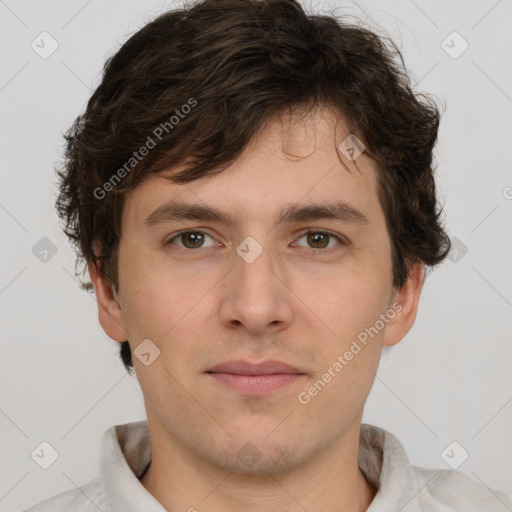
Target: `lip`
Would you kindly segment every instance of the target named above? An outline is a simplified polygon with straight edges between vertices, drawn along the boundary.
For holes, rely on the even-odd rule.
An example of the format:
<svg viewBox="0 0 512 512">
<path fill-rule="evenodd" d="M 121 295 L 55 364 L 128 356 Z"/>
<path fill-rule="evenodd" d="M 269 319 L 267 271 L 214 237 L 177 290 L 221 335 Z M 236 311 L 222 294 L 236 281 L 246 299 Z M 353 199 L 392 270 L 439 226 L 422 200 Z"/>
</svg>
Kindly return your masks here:
<svg viewBox="0 0 512 512">
<path fill-rule="evenodd" d="M 257 363 L 253 363 L 243 360 L 233 360 L 221 363 L 211 368 L 207 373 L 228 373 L 238 375 L 247 375 L 251 376 L 256 375 L 287 374 L 304 374 L 300 370 L 290 365 L 277 360 L 267 360 Z"/>
<path fill-rule="evenodd" d="M 306 374 L 291 365 L 275 360 L 268 360 L 258 363 L 253 363 L 241 360 L 234 360 L 222 363 L 215 366 L 206 372 L 218 383 L 244 395 L 263 395 L 271 393 L 283 387 L 299 380 L 303 379 Z"/>
</svg>

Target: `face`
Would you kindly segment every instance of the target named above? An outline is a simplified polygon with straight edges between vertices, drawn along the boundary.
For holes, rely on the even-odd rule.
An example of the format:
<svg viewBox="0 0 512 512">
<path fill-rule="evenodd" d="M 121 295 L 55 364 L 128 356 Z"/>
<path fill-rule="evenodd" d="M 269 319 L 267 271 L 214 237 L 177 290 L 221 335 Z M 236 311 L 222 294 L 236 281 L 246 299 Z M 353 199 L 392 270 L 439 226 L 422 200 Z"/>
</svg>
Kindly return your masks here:
<svg viewBox="0 0 512 512">
<path fill-rule="evenodd" d="M 364 152 L 352 162 L 336 149 L 349 133 L 330 111 L 322 110 L 300 120 L 276 118 L 229 168 L 216 176 L 178 185 L 156 176 L 147 179 L 125 199 L 118 263 L 119 291 L 112 297 L 93 268 L 91 273 L 100 304 L 100 321 L 111 338 L 130 341 L 136 374 L 142 388 L 149 424 L 173 448 L 212 466 L 233 472 L 276 475 L 295 468 L 326 450 L 335 450 L 347 434 L 358 431 L 364 404 L 373 383 L 383 345 L 397 343 L 413 325 L 422 275 L 418 268 L 401 291 L 392 288 L 391 246 L 383 211 L 378 201 L 376 168 Z M 251 364 L 274 359 L 295 369 L 266 368 L 274 376 L 234 375 L 225 369 L 210 374 L 215 365 L 242 360 Z M 171 207 L 179 204 L 219 210 L 231 218 L 176 218 Z M 335 217 L 311 215 L 313 207 L 337 207 Z M 146 356 L 137 357 L 137 348 L 144 339 Z M 284 151 L 304 158 L 291 158 Z"/>
</svg>

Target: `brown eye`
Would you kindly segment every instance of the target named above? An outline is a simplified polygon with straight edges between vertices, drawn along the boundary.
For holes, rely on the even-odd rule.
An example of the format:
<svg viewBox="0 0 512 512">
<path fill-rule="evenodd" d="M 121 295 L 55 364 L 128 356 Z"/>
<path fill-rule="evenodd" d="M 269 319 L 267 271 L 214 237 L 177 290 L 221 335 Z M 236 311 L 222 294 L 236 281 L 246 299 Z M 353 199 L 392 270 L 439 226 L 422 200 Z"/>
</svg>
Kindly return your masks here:
<svg viewBox="0 0 512 512">
<path fill-rule="evenodd" d="M 301 236 L 299 239 L 306 238 L 307 242 L 309 248 L 319 250 L 333 248 L 332 244 L 329 248 L 330 241 L 336 240 L 340 243 L 337 245 L 343 245 L 343 240 L 339 237 L 331 233 L 322 231 L 309 231 Z"/>
<path fill-rule="evenodd" d="M 179 233 L 170 239 L 169 240 L 166 245 L 172 244 L 176 240 L 181 241 L 182 245 L 178 244 L 177 245 L 182 248 L 187 249 L 201 249 L 203 245 L 206 237 L 212 238 L 211 236 L 203 232 L 199 231 L 186 231 Z"/>
<path fill-rule="evenodd" d="M 328 245 L 329 239 L 329 235 L 324 233 L 309 233 L 307 236 L 308 243 L 312 244 L 314 249 L 315 248 L 326 248 Z"/>
</svg>

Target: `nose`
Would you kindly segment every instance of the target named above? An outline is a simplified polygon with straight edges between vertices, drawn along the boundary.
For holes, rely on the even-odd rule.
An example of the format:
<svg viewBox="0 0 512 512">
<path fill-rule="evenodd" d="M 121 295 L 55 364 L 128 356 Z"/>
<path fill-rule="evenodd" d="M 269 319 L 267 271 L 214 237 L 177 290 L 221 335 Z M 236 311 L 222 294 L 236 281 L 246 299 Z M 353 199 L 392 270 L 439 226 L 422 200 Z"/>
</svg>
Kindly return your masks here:
<svg viewBox="0 0 512 512">
<path fill-rule="evenodd" d="M 294 297 L 286 270 L 270 249 L 263 248 L 263 244 L 250 237 L 248 242 L 239 244 L 234 260 L 234 266 L 224 279 L 222 285 L 222 296 L 219 313 L 222 324 L 230 329 L 245 329 L 247 334 L 258 336 L 270 333 L 275 333 L 290 326 L 293 319 L 293 303 Z"/>
</svg>

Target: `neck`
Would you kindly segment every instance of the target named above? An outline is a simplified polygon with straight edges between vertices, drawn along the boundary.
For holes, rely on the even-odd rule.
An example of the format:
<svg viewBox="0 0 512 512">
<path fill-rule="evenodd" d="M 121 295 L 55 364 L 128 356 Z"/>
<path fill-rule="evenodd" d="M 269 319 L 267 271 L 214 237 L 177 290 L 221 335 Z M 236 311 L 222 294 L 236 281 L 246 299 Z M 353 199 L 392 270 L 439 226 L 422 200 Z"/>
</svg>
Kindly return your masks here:
<svg viewBox="0 0 512 512">
<path fill-rule="evenodd" d="M 279 476 L 237 474 L 212 465 L 207 461 L 199 459 L 177 443 L 162 443 L 164 436 L 152 435 L 152 449 L 153 457 L 149 468 L 140 483 L 168 510 L 200 510 L 206 506 L 213 512 L 232 512 L 243 510 L 254 512 L 266 512 L 271 509 L 283 512 L 302 512 L 307 509 L 322 512 L 362 512 L 368 509 L 378 489 L 365 479 L 357 464 L 359 441 L 359 429 L 337 446 L 332 446 L 306 464 Z"/>
</svg>

